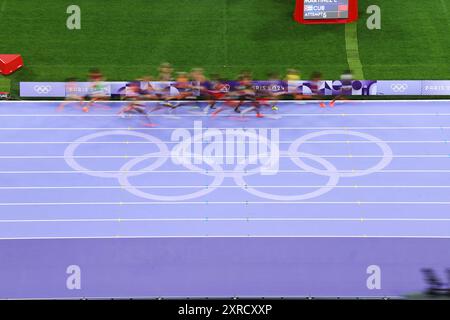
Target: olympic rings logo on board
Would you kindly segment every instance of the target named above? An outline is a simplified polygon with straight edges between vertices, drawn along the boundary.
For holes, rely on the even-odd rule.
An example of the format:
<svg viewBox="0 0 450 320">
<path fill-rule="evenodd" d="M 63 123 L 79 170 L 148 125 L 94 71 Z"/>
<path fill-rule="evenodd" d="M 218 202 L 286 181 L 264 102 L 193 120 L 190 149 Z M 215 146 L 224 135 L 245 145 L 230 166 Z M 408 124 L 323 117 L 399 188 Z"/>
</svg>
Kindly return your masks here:
<svg viewBox="0 0 450 320">
<path fill-rule="evenodd" d="M 392 90 L 397 93 L 404 92 L 408 89 L 408 84 L 404 83 L 400 83 L 398 84 L 392 84 L 391 87 Z"/>
<path fill-rule="evenodd" d="M 35 85 L 33 88 L 36 93 L 41 94 L 46 94 L 51 92 L 52 90 L 52 86 L 46 85 Z"/>
<path fill-rule="evenodd" d="M 175 145 L 170 149 L 166 143 L 154 136 L 139 132 L 120 130 L 105 131 L 84 136 L 71 143 L 66 149 L 64 155 L 66 163 L 74 170 L 87 175 L 95 177 L 116 179 L 121 187 L 128 192 L 138 197 L 154 201 L 184 201 L 203 197 L 212 193 L 224 184 L 225 180 L 230 180 L 238 187 L 255 197 L 277 201 L 302 201 L 322 196 L 335 188 L 341 179 L 360 177 L 378 172 L 388 166 L 393 158 L 393 153 L 388 144 L 376 137 L 366 133 L 346 130 L 328 130 L 309 133 L 294 140 L 286 150 L 279 150 L 279 129 L 265 129 L 261 131 L 238 129 L 221 130 L 217 129 L 204 129 L 197 123 L 193 130 L 179 129 L 174 130 L 171 135 L 171 142 Z M 91 170 L 79 163 L 75 154 L 81 144 L 111 136 L 131 137 L 143 139 L 154 147 L 153 152 L 137 156 L 127 157 L 127 161 L 116 171 Z M 352 136 L 360 141 L 367 140 L 369 144 L 374 144 L 381 152 L 379 161 L 365 169 L 341 170 L 325 157 L 301 150 L 307 144 L 324 137 L 334 135 Z M 132 179 L 141 175 L 158 173 L 170 158 L 177 167 L 184 169 L 173 171 L 188 174 L 194 173 L 203 176 L 199 181 L 207 180 L 209 184 L 196 187 L 193 191 L 171 194 L 161 191 L 153 193 L 132 183 Z M 273 179 L 280 179 L 279 184 L 283 184 L 283 174 L 278 175 L 282 161 L 284 166 L 293 166 L 297 169 L 294 174 L 299 173 L 313 174 L 326 179 L 324 185 L 311 186 L 312 191 L 292 192 L 293 188 L 288 194 L 276 194 L 273 189 L 254 186 L 248 182 L 248 178 L 267 179 L 267 185 L 277 187 Z M 237 148 L 242 148 L 247 146 L 245 154 L 240 154 Z M 234 150 L 229 154 L 232 145 Z"/>
</svg>

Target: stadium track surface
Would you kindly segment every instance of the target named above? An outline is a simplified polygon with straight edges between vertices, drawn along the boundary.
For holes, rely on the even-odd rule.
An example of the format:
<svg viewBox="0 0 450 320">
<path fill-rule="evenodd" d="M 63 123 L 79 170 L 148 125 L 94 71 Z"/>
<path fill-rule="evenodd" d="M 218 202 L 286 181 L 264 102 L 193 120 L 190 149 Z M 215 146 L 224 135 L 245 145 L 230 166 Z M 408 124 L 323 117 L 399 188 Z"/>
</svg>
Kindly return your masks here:
<svg viewBox="0 0 450 320">
<path fill-rule="evenodd" d="M 236 114 L 223 112 L 216 118 L 207 117 L 194 108 L 184 107 L 169 115 L 163 111 L 150 115 L 157 127 L 145 127 L 143 117 L 135 116 L 121 118 L 116 115 L 123 102 L 107 102 L 85 114 L 71 104 L 62 112 L 56 112 L 57 102 L 1 102 L 0 107 L 0 239 L 100 238 L 233 237 L 373 237 L 450 238 L 450 143 L 450 101 L 359 101 L 339 103 L 333 108 L 320 109 L 316 101 L 306 103 L 292 102 L 279 103 L 278 115 L 266 110 L 267 117 L 259 120 L 250 113 L 242 119 Z M 213 157 L 193 165 L 174 164 L 174 150 L 181 146 L 174 138 L 175 133 L 185 135 L 201 124 L 204 133 L 207 129 L 216 138 L 231 144 L 225 134 L 227 129 L 254 129 L 258 138 L 267 133 L 268 142 L 279 142 L 279 168 L 261 174 L 261 165 L 215 164 Z M 210 143 L 202 143 L 199 150 L 204 153 Z"/>
</svg>

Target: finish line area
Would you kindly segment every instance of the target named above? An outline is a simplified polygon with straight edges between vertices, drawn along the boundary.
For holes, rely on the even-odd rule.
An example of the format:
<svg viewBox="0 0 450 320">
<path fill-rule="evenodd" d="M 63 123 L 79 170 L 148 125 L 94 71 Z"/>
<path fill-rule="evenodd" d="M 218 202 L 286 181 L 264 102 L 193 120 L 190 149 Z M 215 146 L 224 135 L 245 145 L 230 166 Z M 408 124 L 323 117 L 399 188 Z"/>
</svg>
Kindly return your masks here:
<svg viewBox="0 0 450 320">
<path fill-rule="evenodd" d="M 190 107 L 183 107 L 170 114 L 164 111 L 150 115 L 157 126 L 143 127 L 142 116 L 118 117 L 117 113 L 124 104 L 119 102 L 100 103 L 87 114 L 70 105 L 62 112 L 56 112 L 58 102 L 4 102 L 0 104 L 0 200 L 0 239 L 188 237 L 371 237 L 450 238 L 450 201 L 448 197 L 450 170 L 450 114 L 448 101 L 350 101 L 336 104 L 334 108 L 319 109 L 317 102 L 280 102 L 278 115 L 268 111 L 265 118 L 259 119 L 249 114 L 243 117 L 232 112 L 223 112 L 213 119 Z M 270 169 L 260 161 L 269 153 L 278 157 Z M 235 149 L 247 143 L 246 156 L 239 156 Z M 229 132 L 244 139 L 240 142 L 226 140 Z"/>
</svg>

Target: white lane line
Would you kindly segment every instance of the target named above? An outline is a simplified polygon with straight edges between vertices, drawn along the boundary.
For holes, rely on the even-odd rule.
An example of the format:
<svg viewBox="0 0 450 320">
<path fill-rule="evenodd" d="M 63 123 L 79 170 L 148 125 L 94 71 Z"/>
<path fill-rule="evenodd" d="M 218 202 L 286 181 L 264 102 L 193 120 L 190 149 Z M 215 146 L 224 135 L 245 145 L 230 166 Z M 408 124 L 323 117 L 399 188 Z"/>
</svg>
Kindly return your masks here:
<svg viewBox="0 0 450 320">
<path fill-rule="evenodd" d="M 137 295 L 127 296 L 82 296 L 70 295 L 72 296 L 60 297 L 48 297 L 14 298 L 14 300 L 24 301 L 43 300 L 94 300 L 98 299 L 105 300 L 147 300 L 159 300 L 163 299 L 180 300 L 186 300 L 186 296 L 164 295 L 160 296 L 150 295 L 141 296 Z M 331 300 L 347 299 L 356 300 L 369 300 L 404 299 L 404 297 L 398 295 L 394 295 L 375 296 L 367 296 L 361 295 L 357 296 L 339 295 L 339 299 L 334 296 L 320 296 L 320 299 Z M 305 299 L 309 299 L 312 297 L 299 295 L 294 296 L 286 295 L 264 295 L 263 299 L 270 300 L 270 299 L 274 300 L 291 299 L 296 300 Z M 209 297 L 201 296 L 189 295 L 189 299 L 194 300 L 229 300 L 230 296 L 207 296 Z M 239 295 L 239 299 L 243 300 L 247 299 L 249 300 L 262 299 L 259 297 L 248 295 Z"/>
<path fill-rule="evenodd" d="M 371 239 L 449 239 L 450 235 L 446 236 L 426 235 L 380 235 L 376 236 L 372 235 L 190 235 L 192 236 L 184 235 L 169 235 L 163 236 L 141 235 L 137 235 L 133 236 L 129 235 L 125 235 L 105 236 L 100 235 L 96 236 L 44 236 L 38 237 L 34 236 L 0 237 L 0 240 L 61 240 L 65 239 L 67 240 L 90 239 L 94 240 L 97 239 L 182 239 L 199 238 L 203 239 L 208 238 L 217 239 L 240 238 L 265 238 L 269 239 L 278 238 L 333 238 L 346 238 L 359 239 L 364 238 Z"/>
<path fill-rule="evenodd" d="M 337 117 L 356 116 L 360 117 L 371 116 L 408 116 L 406 117 L 415 116 L 430 116 L 434 117 L 439 116 L 450 116 L 450 113 L 331 113 L 314 113 L 292 114 L 288 114 L 280 113 L 276 115 L 284 117 Z M 0 114 L 0 117 L 34 117 L 32 118 L 41 117 L 102 117 L 108 117 L 119 118 L 118 114 Z M 155 114 L 141 115 L 137 114 L 131 116 L 132 118 L 139 117 L 145 118 L 148 117 L 162 117 L 166 118 L 173 117 L 173 115 Z M 177 117 L 196 117 L 194 118 L 210 117 L 210 115 L 200 114 L 176 114 Z M 216 117 L 222 117 L 227 118 L 231 115 L 227 114 L 220 114 Z"/>
<path fill-rule="evenodd" d="M 16 219 L 12 220 L 0 220 L 0 224 L 3 223 L 62 223 L 91 222 L 170 222 L 293 222 L 297 221 L 301 222 L 305 221 L 318 222 L 450 222 L 450 218 L 247 218 L 242 218 L 130 218 L 122 219 L 118 218 L 88 219 L 44 219 L 20 220 Z"/>
<path fill-rule="evenodd" d="M 322 140 L 320 141 L 306 141 L 302 144 L 373 144 L 373 141 L 363 140 Z M 450 144 L 450 141 L 444 140 L 436 140 L 432 141 L 420 140 L 391 140 L 393 141 L 386 140 L 382 141 L 386 143 L 397 144 Z M 77 142 L 77 144 L 95 144 L 93 145 L 102 144 L 147 144 L 152 145 L 157 143 L 152 141 L 87 141 L 83 142 Z M 40 141 L 20 141 L 16 142 L 12 141 L 0 141 L 0 144 L 11 144 L 15 145 L 24 144 L 44 144 L 42 145 L 50 144 L 70 144 L 74 141 L 50 141 L 46 142 Z M 179 141 L 161 141 L 161 143 L 170 144 L 179 144 Z M 290 141 L 280 141 L 277 143 L 284 144 L 291 144 L 295 142 L 294 140 Z M 237 142 L 228 140 L 227 141 L 223 141 L 220 143 L 229 144 L 234 144 Z M 246 141 L 246 144 L 259 144 L 259 141 Z M 210 143 L 210 141 L 203 140 L 204 143 Z"/>
<path fill-rule="evenodd" d="M 116 206 L 139 205 L 247 205 L 270 204 L 274 204 L 278 205 L 285 204 L 308 205 L 322 205 L 326 204 L 345 205 L 351 204 L 352 205 L 450 205 L 450 201 L 318 201 L 314 202 L 310 201 L 233 201 L 185 201 L 173 202 L 169 201 L 165 202 L 160 202 L 154 201 L 156 202 L 20 202 L 0 203 L 0 206 L 78 206 L 97 206 L 112 205 Z"/>
<path fill-rule="evenodd" d="M 166 185 L 150 186 L 141 186 L 136 186 L 21 186 L 17 187 L 11 186 L 0 186 L 0 190 L 50 190 L 57 189 L 55 190 L 88 189 L 118 189 L 125 190 L 130 188 L 147 189 L 193 189 L 198 188 L 200 189 L 212 187 L 226 189 L 230 189 L 255 188 L 277 188 L 281 189 L 286 188 L 322 188 L 328 186 L 322 185 L 244 185 L 246 186 L 232 185 L 227 186 L 221 185 L 216 186 L 212 185 L 205 186 L 199 185 L 184 185 L 170 186 Z M 417 189 L 427 189 L 450 188 L 450 185 L 386 185 L 382 186 L 358 185 L 338 186 L 340 185 L 332 187 L 335 189 L 369 189 L 373 188 L 386 189 L 406 188 Z"/>
<path fill-rule="evenodd" d="M 71 157 L 61 156 L 0 156 L 0 160 L 5 159 L 37 160 L 62 159 L 131 159 L 146 159 L 166 157 L 171 157 L 171 154 L 163 154 L 159 155 L 115 155 L 107 156 L 109 155 L 102 156 L 98 155 L 90 156 L 73 156 Z M 325 158 L 363 158 L 361 159 L 370 158 L 380 158 L 380 155 L 356 155 L 351 154 L 347 155 L 317 155 L 318 157 Z M 392 158 L 450 158 L 450 149 L 449 154 L 435 155 L 393 155 Z M 233 155 L 222 155 L 224 156 L 219 155 L 215 156 L 211 155 L 212 156 L 203 156 L 203 159 L 240 159 L 238 158 L 246 159 L 250 156 L 247 155 L 243 156 Z M 285 158 L 290 159 L 294 155 L 279 155 L 278 158 Z M 267 157 L 272 156 L 269 154 L 259 154 L 258 157 Z M 191 156 L 186 155 L 187 159 Z"/>
<path fill-rule="evenodd" d="M 122 173 L 126 174 L 133 173 L 154 173 L 152 174 L 161 173 L 222 173 L 226 174 L 239 173 L 246 173 L 249 171 L 241 170 L 199 170 L 195 171 L 191 170 L 159 170 L 155 171 L 151 170 L 130 170 L 126 171 L 110 170 L 82 170 L 72 171 L 68 170 L 54 171 L 39 171 L 0 171 L 0 174 L 72 174 L 95 173 Z M 436 170 L 432 169 L 414 170 L 380 170 L 373 174 L 382 173 L 450 173 L 450 170 Z M 312 174 L 312 172 L 304 170 L 283 170 L 263 170 L 267 173 L 305 173 Z M 344 170 L 330 171 L 322 170 L 329 174 L 333 174 L 354 173 L 363 172 L 366 170 Z"/>
<path fill-rule="evenodd" d="M 247 130 L 273 129 L 284 130 L 435 130 L 450 129 L 450 126 L 433 126 L 411 127 L 406 126 L 398 127 L 393 126 L 385 127 L 351 127 L 353 126 L 339 127 L 238 127 L 204 127 L 203 130 L 211 129 L 220 130 L 240 129 Z M 27 127 L 25 128 L 0 128 L 0 131 L 80 131 L 103 130 L 126 130 L 152 131 L 161 130 L 175 130 L 179 129 L 190 130 L 199 130 L 199 128 L 191 127 L 163 127 L 165 128 L 155 127 L 150 128 L 142 127 L 127 127 L 113 128 L 109 127 L 85 128 L 80 127 L 76 128 L 65 127 L 61 128 L 53 127 L 49 127 L 45 128 L 41 127 Z"/>
</svg>

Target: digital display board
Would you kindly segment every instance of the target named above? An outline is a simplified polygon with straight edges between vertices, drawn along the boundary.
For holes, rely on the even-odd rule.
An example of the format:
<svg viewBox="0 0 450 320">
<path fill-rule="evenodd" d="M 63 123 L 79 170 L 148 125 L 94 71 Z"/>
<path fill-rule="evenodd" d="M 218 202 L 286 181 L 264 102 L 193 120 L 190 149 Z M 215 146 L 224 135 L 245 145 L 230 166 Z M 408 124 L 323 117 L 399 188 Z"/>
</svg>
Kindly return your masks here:
<svg viewBox="0 0 450 320">
<path fill-rule="evenodd" d="M 304 0 L 304 20 L 317 19 L 345 19 L 349 18 L 349 0 Z"/>
<path fill-rule="evenodd" d="M 294 14 L 294 19 L 301 24 L 342 24 L 351 23 L 358 20 L 358 0 L 296 0 L 296 4 Z"/>
</svg>

